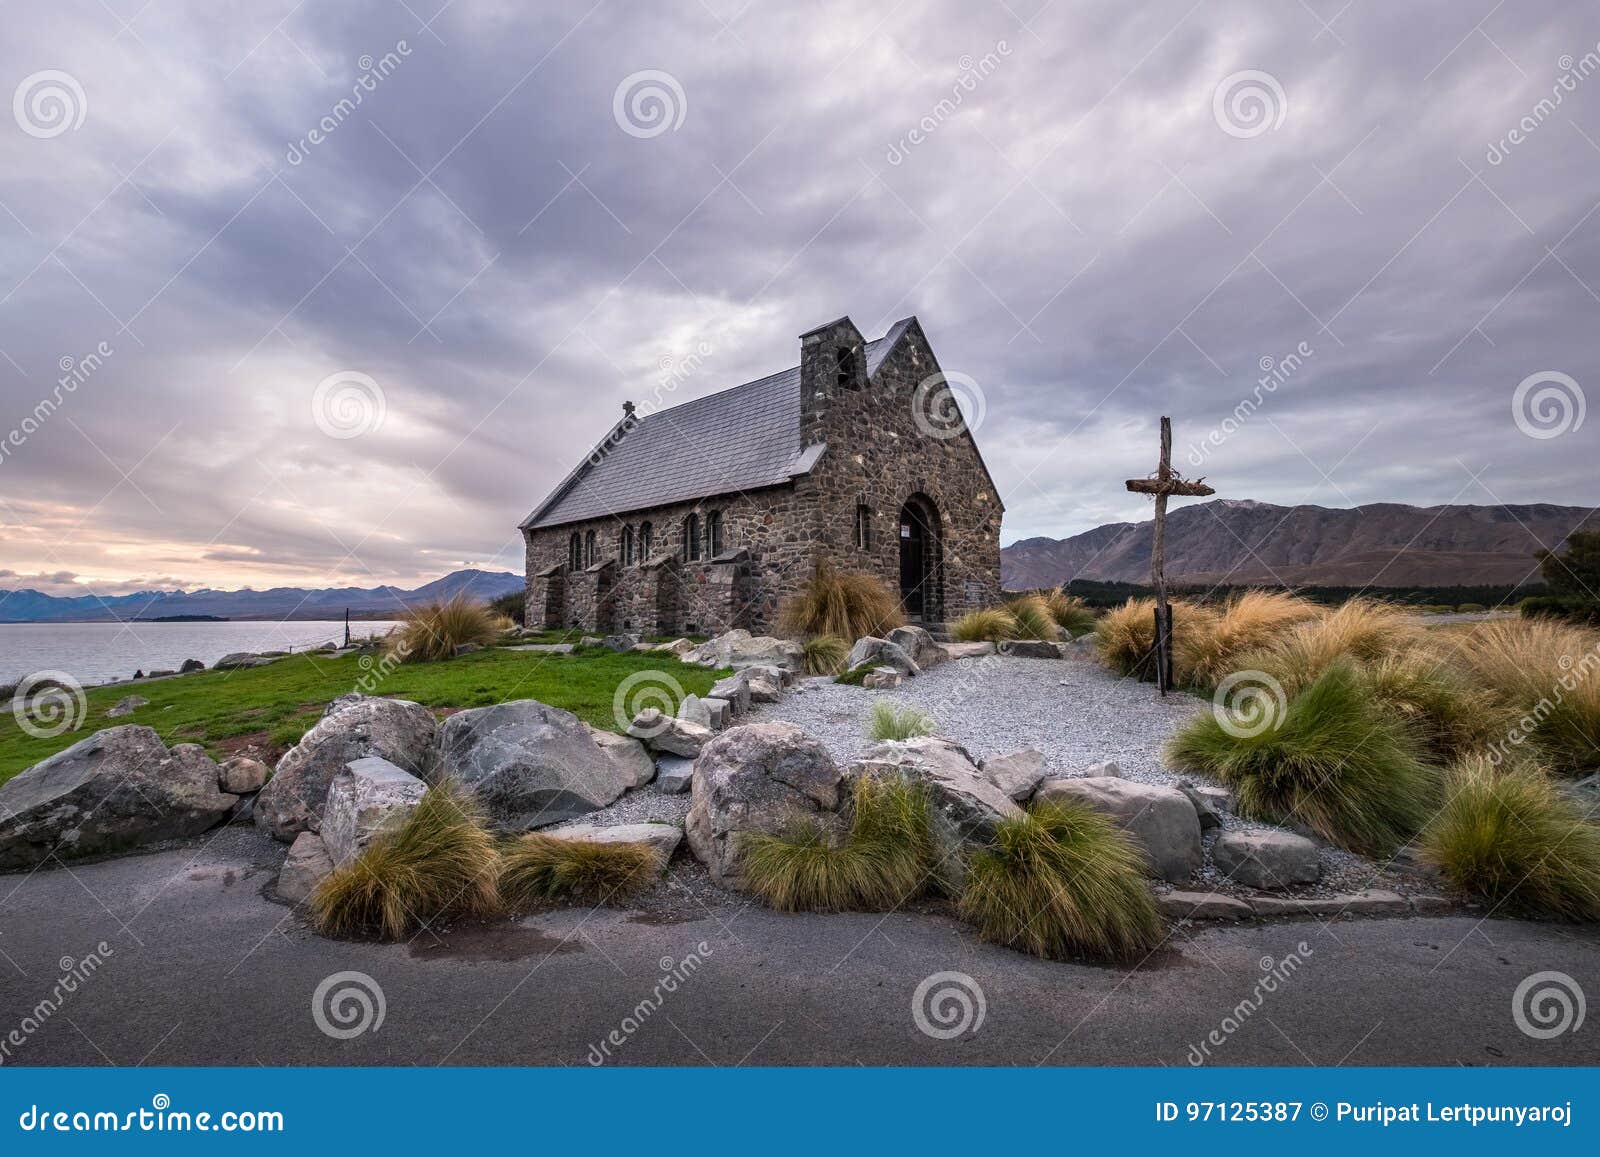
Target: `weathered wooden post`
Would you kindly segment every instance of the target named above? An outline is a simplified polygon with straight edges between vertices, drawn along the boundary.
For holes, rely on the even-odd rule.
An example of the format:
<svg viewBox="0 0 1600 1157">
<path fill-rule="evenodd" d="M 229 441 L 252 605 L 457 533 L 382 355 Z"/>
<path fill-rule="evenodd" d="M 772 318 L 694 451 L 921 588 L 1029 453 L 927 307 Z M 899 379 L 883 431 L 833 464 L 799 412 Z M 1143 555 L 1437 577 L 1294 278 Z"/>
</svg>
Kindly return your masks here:
<svg viewBox="0 0 1600 1157">
<path fill-rule="evenodd" d="M 346 608 L 344 614 L 344 636 L 343 647 L 348 648 L 351 642 L 350 633 L 350 628 L 349 609 Z"/>
<path fill-rule="evenodd" d="M 1157 471 L 1153 477 L 1126 480 L 1128 491 L 1154 495 L 1155 502 L 1152 550 L 1152 581 L 1155 591 L 1155 634 L 1156 684 L 1163 695 L 1173 687 L 1172 620 L 1166 585 L 1164 532 L 1168 496 L 1209 496 L 1216 492 L 1201 479 L 1186 482 L 1171 466 L 1171 424 L 1169 416 L 1160 418 L 1160 453 Z"/>
</svg>

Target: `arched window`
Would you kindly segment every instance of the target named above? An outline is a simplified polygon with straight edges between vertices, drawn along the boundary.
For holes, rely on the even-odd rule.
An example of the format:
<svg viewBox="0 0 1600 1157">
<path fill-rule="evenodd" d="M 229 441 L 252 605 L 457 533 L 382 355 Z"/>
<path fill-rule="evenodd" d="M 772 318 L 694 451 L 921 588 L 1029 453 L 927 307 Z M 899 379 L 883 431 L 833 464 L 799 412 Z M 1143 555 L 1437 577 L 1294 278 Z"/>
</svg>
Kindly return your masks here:
<svg viewBox="0 0 1600 1157">
<path fill-rule="evenodd" d="M 633 551 L 634 545 L 633 530 L 630 525 L 624 524 L 621 528 L 619 534 L 619 552 L 623 566 L 631 566 L 633 562 Z"/>
<path fill-rule="evenodd" d="M 686 561 L 694 561 L 699 559 L 701 555 L 700 522 L 698 514 L 692 513 L 684 518 L 683 529 L 683 556 Z"/>
<path fill-rule="evenodd" d="M 853 352 L 849 346 L 837 348 L 835 356 L 836 364 L 836 384 L 840 387 L 847 387 L 852 384 L 854 363 Z"/>
<path fill-rule="evenodd" d="M 722 512 L 717 510 L 707 512 L 705 534 L 707 556 L 714 559 L 723 553 L 723 521 Z"/>
<path fill-rule="evenodd" d="M 577 571 L 583 568 L 583 561 L 581 539 L 579 533 L 575 531 L 570 535 L 568 565 L 570 570 Z"/>
<path fill-rule="evenodd" d="M 594 566 L 598 561 L 597 535 L 595 530 L 591 529 L 585 533 L 585 553 L 588 566 Z"/>
<path fill-rule="evenodd" d="M 641 523 L 638 534 L 638 556 L 641 564 L 647 563 L 651 557 L 653 529 L 651 522 L 647 521 Z"/>
<path fill-rule="evenodd" d="M 865 551 L 872 548 L 871 536 L 871 508 L 865 504 L 858 504 L 856 508 L 855 525 L 855 545 L 857 549 Z"/>
</svg>

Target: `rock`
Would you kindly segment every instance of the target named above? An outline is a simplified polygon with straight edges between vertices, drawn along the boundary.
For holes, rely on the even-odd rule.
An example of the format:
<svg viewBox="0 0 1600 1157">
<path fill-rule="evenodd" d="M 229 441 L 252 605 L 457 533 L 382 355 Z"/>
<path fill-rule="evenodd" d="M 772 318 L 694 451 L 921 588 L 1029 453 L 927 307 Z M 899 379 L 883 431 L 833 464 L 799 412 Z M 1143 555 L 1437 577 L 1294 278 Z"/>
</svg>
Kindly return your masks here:
<svg viewBox="0 0 1600 1157">
<path fill-rule="evenodd" d="M 589 635 L 584 635 L 579 638 L 578 646 L 586 648 L 603 646 L 604 641 L 601 637 Z"/>
<path fill-rule="evenodd" d="M 656 789 L 665 794 L 681 794 L 690 790 L 692 783 L 694 761 L 680 756 L 663 755 L 657 762 Z"/>
<path fill-rule="evenodd" d="M 740 672 L 739 676 L 744 682 L 748 690 L 750 700 L 755 703 L 766 703 L 777 702 L 781 697 L 783 684 L 781 676 L 772 668 L 765 666 L 753 666 Z"/>
<path fill-rule="evenodd" d="M 881 666 L 875 668 L 862 678 L 862 686 L 868 689 L 883 690 L 899 687 L 904 681 L 902 674 L 892 666 Z"/>
<path fill-rule="evenodd" d="M 1253 908 L 1244 901 L 1224 894 L 1212 892 L 1172 891 L 1155 897 L 1162 916 L 1172 920 L 1187 919 L 1193 920 L 1248 919 L 1253 915 Z"/>
<path fill-rule="evenodd" d="M 947 655 L 944 648 L 936 642 L 930 632 L 921 626 L 908 625 L 896 628 L 888 633 L 886 641 L 899 647 L 921 668 L 925 669 L 946 661 Z"/>
<path fill-rule="evenodd" d="M 955 660 L 985 657 L 996 654 L 996 646 L 994 642 L 988 641 L 975 641 L 973 642 L 953 642 L 942 644 L 942 648 L 948 659 Z"/>
<path fill-rule="evenodd" d="M 858 776 L 895 777 L 922 784 L 929 790 L 934 814 L 934 833 L 941 852 L 940 869 L 948 883 L 958 886 L 963 869 L 963 845 L 988 843 L 1001 821 L 1022 816 L 1022 809 L 1004 792 L 979 771 L 964 748 L 941 737 L 928 736 L 873 744 L 850 766 L 846 777 L 852 784 Z"/>
<path fill-rule="evenodd" d="M 646 642 L 640 642 L 630 648 L 631 652 L 641 653 L 654 652 L 656 649 L 654 645 Z"/>
<path fill-rule="evenodd" d="M 179 673 L 184 674 L 206 670 L 206 666 L 203 662 L 197 659 L 190 658 L 183 661 L 179 668 Z"/>
<path fill-rule="evenodd" d="M 226 655 L 216 661 L 213 665 L 213 670 L 231 670 L 264 665 L 268 660 L 260 657 L 253 653 L 239 652 Z"/>
<path fill-rule="evenodd" d="M 254 809 L 256 796 L 251 794 L 238 797 L 239 801 L 229 814 L 226 820 L 226 824 L 254 824 Z"/>
<path fill-rule="evenodd" d="M 1396 892 L 1377 890 L 1368 890 L 1357 893 L 1324 897 L 1291 898 L 1287 897 L 1256 897 L 1249 902 L 1259 917 L 1310 916 L 1330 918 L 1342 915 L 1391 915 L 1408 913 L 1408 902 Z"/>
<path fill-rule="evenodd" d="M 716 732 L 726 728 L 730 721 L 730 709 L 727 701 L 713 698 L 703 699 L 691 693 L 681 702 L 676 714 L 678 719 L 701 725 Z"/>
<path fill-rule="evenodd" d="M 592 824 L 571 824 L 549 830 L 546 834 L 564 839 L 603 844 L 631 843 L 647 845 L 656 853 L 659 865 L 664 868 L 671 858 L 683 837 L 683 829 L 676 824 L 660 823 L 641 823 L 613 826 L 603 826 Z"/>
<path fill-rule="evenodd" d="M 218 767 L 197 744 L 179 744 L 169 750 L 151 727 L 130 724 L 99 731 L 0 784 L 0 869 L 35 866 L 55 854 L 65 857 L 113 852 L 140 845 L 196 835 L 224 822 L 239 799 L 218 789 Z"/>
<path fill-rule="evenodd" d="M 130 695 L 121 698 L 110 708 L 105 713 L 107 718 L 116 718 L 131 715 L 135 709 L 148 705 L 150 701 L 145 697 L 137 695 Z"/>
<path fill-rule="evenodd" d="M 359 854 L 374 840 L 396 831 L 405 823 L 422 799 L 428 788 L 423 781 L 381 757 L 369 756 L 352 762 L 331 781 L 321 825 L 321 837 L 336 868 Z"/>
<path fill-rule="evenodd" d="M 453 776 L 476 793 L 497 825 L 515 832 L 552 824 L 603 808 L 619 798 L 636 776 L 617 764 L 593 738 L 587 726 L 571 713 L 529 698 L 460 712 L 447 718 L 439 732 L 439 774 Z"/>
<path fill-rule="evenodd" d="M 682 654 L 682 661 L 712 668 L 729 667 L 737 670 L 756 665 L 780 667 L 794 672 L 803 666 L 803 650 L 799 644 L 792 641 L 771 636 L 752 636 L 748 630 L 734 629 L 712 639 Z"/>
<path fill-rule="evenodd" d="M 1214 864 L 1223 875 L 1249 887 L 1273 891 L 1301 883 L 1312 883 L 1320 878 L 1321 868 L 1316 845 L 1306 838 L 1286 832 L 1267 830 L 1222 832 L 1213 842 L 1211 851 Z"/>
<path fill-rule="evenodd" d="M 280 760 L 273 775 L 257 798 L 256 822 L 279 840 L 290 841 L 301 831 L 318 831 L 330 783 L 349 763 L 367 756 L 379 756 L 426 781 L 431 781 L 436 764 L 439 729 L 430 711 L 416 703 L 397 699 L 373 698 L 352 694 L 334 700 L 318 723 Z"/>
<path fill-rule="evenodd" d="M 148 678 L 170 677 L 179 673 L 173 669 L 157 669 L 149 672 Z"/>
<path fill-rule="evenodd" d="M 604 637 L 601 641 L 601 646 L 618 653 L 632 651 L 641 641 L 637 634 L 617 634 Z"/>
<path fill-rule="evenodd" d="M 219 786 L 222 791 L 237 794 L 244 794 L 259 791 L 266 783 L 271 773 L 270 769 L 259 760 L 246 756 L 239 756 L 228 759 L 219 765 Z"/>
<path fill-rule="evenodd" d="M 1188 797 L 1195 808 L 1203 831 L 1222 827 L 1221 814 L 1232 810 L 1232 797 L 1227 791 L 1195 785 L 1187 780 L 1181 780 L 1177 787 Z"/>
<path fill-rule="evenodd" d="M 554 644 L 522 644 L 506 647 L 505 650 L 537 653 L 570 654 L 576 649 L 574 644 L 568 643 L 556 643 Z"/>
<path fill-rule="evenodd" d="M 728 702 L 733 716 L 738 717 L 748 712 L 751 702 L 750 688 L 741 676 L 735 675 L 720 680 L 712 686 L 709 693 L 711 697 L 719 698 Z"/>
<path fill-rule="evenodd" d="M 908 652 L 898 645 L 874 636 L 865 636 L 855 642 L 845 663 L 845 670 L 853 670 L 863 665 L 888 666 L 906 676 L 914 676 L 920 673 L 921 668 Z"/>
<path fill-rule="evenodd" d="M 590 726 L 588 730 L 591 737 L 606 755 L 626 775 L 629 788 L 640 787 L 650 782 L 656 774 L 655 762 L 643 744 L 638 739 Z"/>
<path fill-rule="evenodd" d="M 476 653 L 484 650 L 483 645 L 475 642 L 470 642 L 459 645 L 454 648 L 452 653 L 453 657 L 460 657 Z"/>
<path fill-rule="evenodd" d="M 279 874 L 275 888 L 278 898 L 296 905 L 305 902 L 318 884 L 333 871 L 332 859 L 320 835 L 307 831 L 299 834 L 291 846 Z"/>
<path fill-rule="evenodd" d="M 1009 755 L 980 762 L 979 767 L 986 777 L 1010 798 L 1019 803 L 1031 797 L 1047 773 L 1046 759 L 1043 753 L 1029 747 Z"/>
<path fill-rule="evenodd" d="M 737 885 L 743 837 L 746 833 L 775 831 L 797 813 L 831 812 L 838 807 L 841 773 L 825 746 L 791 723 L 765 722 L 731 728 L 708 743 L 695 762 L 692 785 L 693 799 L 686 823 L 686 834 L 695 856 L 708 866 L 715 881 Z"/>
<path fill-rule="evenodd" d="M 731 705 L 727 700 L 709 696 L 701 700 L 711 720 L 710 725 L 713 731 L 725 730 L 731 723 L 732 714 Z"/>
<path fill-rule="evenodd" d="M 1122 778 L 1119 765 L 1114 761 L 1102 761 L 1087 765 L 1080 774 L 1084 777 L 1099 777 Z"/>
<path fill-rule="evenodd" d="M 1456 903 L 1447 897 L 1428 894 L 1418 894 L 1410 897 L 1410 903 L 1413 910 L 1420 915 L 1442 915 L 1451 913 L 1457 908 Z"/>
<path fill-rule="evenodd" d="M 652 707 L 641 710 L 627 730 L 630 736 L 643 740 L 651 750 L 689 758 L 695 758 L 714 733 L 707 727 L 666 715 Z"/>
<path fill-rule="evenodd" d="M 657 651 L 671 653 L 682 657 L 695 649 L 695 644 L 685 638 L 678 638 L 669 642 L 658 644 L 653 649 Z"/>
<path fill-rule="evenodd" d="M 1043 640 L 1017 640 L 1004 640 L 998 644 L 998 652 L 1005 656 L 1060 660 L 1063 656 L 1059 643 Z"/>
<path fill-rule="evenodd" d="M 1145 852 L 1150 874 L 1174 883 L 1184 883 L 1203 862 L 1200 825 L 1192 804 L 1178 789 L 1105 776 L 1081 778 L 1046 778 L 1034 795 L 1034 803 L 1075 799 L 1111 816 L 1139 842 Z"/>
</svg>

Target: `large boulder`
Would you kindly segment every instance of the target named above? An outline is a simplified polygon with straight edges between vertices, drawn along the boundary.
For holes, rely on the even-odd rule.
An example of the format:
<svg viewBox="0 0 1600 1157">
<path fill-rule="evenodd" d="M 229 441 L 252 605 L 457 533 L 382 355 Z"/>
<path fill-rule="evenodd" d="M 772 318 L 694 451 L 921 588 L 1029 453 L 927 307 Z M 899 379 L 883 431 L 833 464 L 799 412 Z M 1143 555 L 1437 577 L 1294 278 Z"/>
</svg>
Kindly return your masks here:
<svg viewBox="0 0 1600 1157">
<path fill-rule="evenodd" d="M 423 781 L 384 759 L 373 756 L 353 761 L 331 781 L 321 825 L 321 837 L 336 868 L 358 855 L 374 840 L 401 828 L 425 795 L 427 786 Z"/>
<path fill-rule="evenodd" d="M 696 758 L 713 734 L 709 727 L 664 714 L 658 708 L 646 707 L 637 714 L 628 729 L 628 735 L 644 742 L 650 750 L 687 758 Z"/>
<path fill-rule="evenodd" d="M 643 744 L 634 738 L 590 726 L 588 729 L 591 737 L 601 749 L 626 776 L 630 788 L 643 786 L 651 781 L 656 773 L 655 762 Z"/>
<path fill-rule="evenodd" d="M 740 675 L 733 675 L 720 680 L 711 687 L 709 696 L 725 700 L 729 704 L 731 715 L 737 717 L 749 711 L 752 699 L 748 682 Z"/>
<path fill-rule="evenodd" d="M 873 636 L 865 636 L 855 641 L 846 661 L 846 670 L 853 670 L 864 665 L 892 667 L 902 675 L 913 676 L 920 673 L 921 667 L 904 648 L 887 640 Z"/>
<path fill-rule="evenodd" d="M 1281 889 L 1295 884 L 1316 882 L 1320 878 L 1321 870 L 1317 846 L 1305 837 L 1282 831 L 1261 830 L 1257 831 L 1226 831 L 1218 835 L 1212 846 L 1213 863 L 1222 874 L 1244 885 L 1265 890 Z"/>
<path fill-rule="evenodd" d="M 1063 658 L 1060 643 L 1044 640 L 1017 640 L 1002 640 L 998 645 L 999 653 L 1006 656 L 1056 660 Z"/>
<path fill-rule="evenodd" d="M 313 832 L 302 832 L 295 839 L 280 870 L 274 889 L 279 898 L 293 905 L 305 902 L 319 883 L 333 871 L 333 862 L 321 836 Z"/>
<path fill-rule="evenodd" d="M 1045 756 L 1036 749 L 1026 748 L 1012 754 L 982 761 L 979 766 L 984 775 L 1010 798 L 1019 803 L 1030 798 L 1048 772 Z"/>
<path fill-rule="evenodd" d="M 1068 800 L 1083 803 L 1108 815 L 1137 840 L 1144 851 L 1150 875 L 1175 883 L 1184 883 L 1203 862 L 1200 825 L 1194 807 L 1183 793 L 1173 788 L 1105 776 L 1077 778 L 1046 778 L 1033 796 L 1035 803 Z"/>
<path fill-rule="evenodd" d="M 235 794 L 247 794 L 260 790 L 270 777 L 271 771 L 263 762 L 248 756 L 236 756 L 225 761 L 219 765 L 219 786 L 222 791 Z"/>
<path fill-rule="evenodd" d="M 799 644 L 792 641 L 771 636 L 752 636 L 749 631 L 735 628 L 700 645 L 682 656 L 682 661 L 710 668 L 730 667 L 737 670 L 748 666 L 765 665 L 781 667 L 794 671 L 801 669 L 803 662 L 803 650 Z"/>
<path fill-rule="evenodd" d="M 603 808 L 619 798 L 636 777 L 613 761 L 594 740 L 585 724 L 570 712 L 533 700 L 518 700 L 450 715 L 440 730 L 439 775 L 455 777 L 477 794 L 497 826 L 519 831 L 552 824 Z"/>
<path fill-rule="evenodd" d="M 949 657 L 944 649 L 926 628 L 915 625 L 907 625 L 896 628 L 888 633 L 886 641 L 899 647 L 908 654 L 919 667 L 925 669 L 945 661 Z"/>
<path fill-rule="evenodd" d="M 239 797 L 218 790 L 218 767 L 197 744 L 180 744 L 169 750 L 150 726 L 124 725 L 99 731 L 26 770 L 0 786 L 0 869 L 36 866 L 54 854 L 65 857 L 111 852 L 158 841 L 193 836 L 225 822 Z"/>
<path fill-rule="evenodd" d="M 330 783 L 351 761 L 376 755 L 427 781 L 432 778 L 437 758 L 438 727 L 430 711 L 418 704 L 398 699 L 372 698 L 353 693 L 334 700 L 318 723 L 280 759 L 272 778 L 258 795 L 255 809 L 256 823 L 278 839 L 291 842 L 300 831 L 319 831 Z"/>
<path fill-rule="evenodd" d="M 779 669 L 766 665 L 756 665 L 741 671 L 738 677 L 743 680 L 748 689 L 750 700 L 755 703 L 771 703 L 781 700 L 784 683 Z"/>
<path fill-rule="evenodd" d="M 265 665 L 270 659 L 248 652 L 239 652 L 226 655 L 216 661 L 213 665 L 212 670 L 225 671 Z"/>
<path fill-rule="evenodd" d="M 685 829 L 691 848 L 717 881 L 737 886 L 744 835 L 777 830 L 795 814 L 830 812 L 838 807 L 841 772 L 825 746 L 797 726 L 786 722 L 765 722 L 736 727 L 722 733 L 705 746 L 695 763 L 692 784 L 692 801 Z"/>
<path fill-rule="evenodd" d="M 545 834 L 564 839 L 589 843 L 610 844 L 628 843 L 645 845 L 655 853 L 662 868 L 668 863 L 683 837 L 683 828 L 676 823 L 647 822 L 643 823 L 608 826 L 585 823 L 566 825 L 550 830 Z"/>
</svg>

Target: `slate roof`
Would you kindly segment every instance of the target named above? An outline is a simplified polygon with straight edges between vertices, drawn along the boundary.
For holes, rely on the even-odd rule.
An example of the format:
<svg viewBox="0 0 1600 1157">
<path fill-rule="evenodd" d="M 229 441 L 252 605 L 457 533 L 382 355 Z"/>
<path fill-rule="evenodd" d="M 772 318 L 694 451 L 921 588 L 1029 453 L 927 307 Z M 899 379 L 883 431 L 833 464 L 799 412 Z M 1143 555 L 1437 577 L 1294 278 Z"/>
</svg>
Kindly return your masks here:
<svg viewBox="0 0 1600 1157">
<path fill-rule="evenodd" d="M 800 370 L 797 366 L 769 376 L 646 415 L 607 448 L 624 424 L 620 423 L 520 525 L 525 529 L 542 528 L 716 495 L 780 485 L 809 472 L 824 448 L 800 446 Z M 884 336 L 865 345 L 868 377 L 875 373 L 913 319 L 896 322 Z"/>
</svg>

